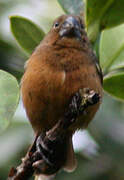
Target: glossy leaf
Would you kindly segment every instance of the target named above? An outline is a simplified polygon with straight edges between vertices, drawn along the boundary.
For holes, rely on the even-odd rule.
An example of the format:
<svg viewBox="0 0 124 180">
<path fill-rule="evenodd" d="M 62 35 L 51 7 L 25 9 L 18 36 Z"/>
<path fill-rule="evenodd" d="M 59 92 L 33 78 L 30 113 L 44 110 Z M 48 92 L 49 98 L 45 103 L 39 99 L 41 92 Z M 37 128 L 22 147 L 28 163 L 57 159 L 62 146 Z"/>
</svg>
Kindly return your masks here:
<svg viewBox="0 0 124 180">
<path fill-rule="evenodd" d="M 108 9 L 111 4 L 112 4 L 113 0 L 92 0 L 94 1 L 90 0 L 86 0 L 86 7 L 85 11 L 86 17 L 86 24 L 88 32 L 88 35 L 91 41 L 95 41 L 96 38 L 98 33 L 99 33 L 101 20 L 106 11 L 106 9 Z"/>
<path fill-rule="evenodd" d="M 40 42 L 43 38 L 45 34 L 38 26 L 31 21 L 23 17 L 19 16 L 11 16 L 10 19 L 11 29 L 14 36 L 21 47 L 29 54 L 31 54 L 35 48 Z"/>
<path fill-rule="evenodd" d="M 101 24 L 104 28 L 109 27 L 117 26 L 118 25 L 124 23 L 124 17 L 123 19 L 124 15 L 124 1 L 122 0 L 113 0 L 113 2 L 106 11 L 106 13 L 104 15 L 102 22 L 102 24 Z"/>
<path fill-rule="evenodd" d="M 64 9 L 65 12 L 69 14 L 78 14 L 79 15 L 83 10 L 83 0 L 58 0 L 58 1 L 63 9 Z"/>
<path fill-rule="evenodd" d="M 107 28 L 113 27 L 120 24 L 124 22 L 124 11 L 123 9 L 124 5 L 124 1 L 122 0 L 90 0 L 86 0 L 86 23 L 88 31 L 88 34 L 91 41 L 95 41 L 96 38 L 98 33 L 99 33 L 99 30 Z"/>
<path fill-rule="evenodd" d="M 0 70 L 0 132 L 5 129 L 8 125 L 13 116 L 18 104 L 19 98 L 19 86 L 17 81 L 15 77 L 14 77 L 10 74 L 4 71 Z"/>
<path fill-rule="evenodd" d="M 104 81 L 103 86 L 104 84 L 104 90 L 108 92 L 108 93 L 114 97 L 115 97 L 121 100 L 124 100 L 124 70 L 120 70 L 116 71 L 112 73 L 111 73 L 104 77 Z"/>
<path fill-rule="evenodd" d="M 99 51 L 100 57 L 100 62 L 103 69 L 105 71 L 116 70 L 114 69 L 123 68 L 124 66 L 124 25 L 121 25 L 114 28 L 108 30 L 104 30 L 101 35 L 100 46 L 100 53 Z"/>
</svg>

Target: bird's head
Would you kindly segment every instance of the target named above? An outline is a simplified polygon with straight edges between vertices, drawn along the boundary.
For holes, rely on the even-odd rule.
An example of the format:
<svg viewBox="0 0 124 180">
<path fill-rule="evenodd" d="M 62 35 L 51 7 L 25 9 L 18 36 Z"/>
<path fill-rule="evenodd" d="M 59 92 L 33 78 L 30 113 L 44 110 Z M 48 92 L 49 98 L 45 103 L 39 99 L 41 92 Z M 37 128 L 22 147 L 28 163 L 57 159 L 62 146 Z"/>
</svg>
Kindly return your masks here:
<svg viewBox="0 0 124 180">
<path fill-rule="evenodd" d="M 50 31 L 46 37 L 45 39 L 48 44 L 50 44 L 49 43 L 58 45 L 66 47 L 75 47 L 75 45 L 78 49 L 77 45 L 78 46 L 82 47 L 88 40 L 85 30 L 84 24 L 82 20 L 79 16 L 69 15 L 63 15 L 59 17 L 54 21 L 54 22 L 52 27 Z M 49 38 L 49 42 L 48 40 Z"/>
</svg>

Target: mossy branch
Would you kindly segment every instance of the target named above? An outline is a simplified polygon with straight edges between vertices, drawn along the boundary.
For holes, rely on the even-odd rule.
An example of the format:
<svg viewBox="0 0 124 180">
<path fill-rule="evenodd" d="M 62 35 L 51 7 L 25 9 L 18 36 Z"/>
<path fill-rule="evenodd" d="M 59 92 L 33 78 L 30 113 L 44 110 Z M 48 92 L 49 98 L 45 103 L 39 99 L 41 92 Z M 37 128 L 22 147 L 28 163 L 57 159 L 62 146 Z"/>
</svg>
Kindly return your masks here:
<svg viewBox="0 0 124 180">
<path fill-rule="evenodd" d="M 68 107 L 65 112 L 62 118 L 58 121 L 54 127 L 47 132 L 43 132 L 38 136 L 36 137 L 34 142 L 33 144 L 28 151 L 26 156 L 22 160 L 22 161 L 21 165 L 16 168 L 12 168 L 9 173 L 8 180 L 28 180 L 34 174 L 40 174 L 51 175 L 56 174 L 58 170 L 62 168 L 65 160 L 64 155 L 64 150 L 63 146 L 65 146 L 66 138 L 68 138 L 67 135 L 68 128 L 75 122 L 78 116 L 83 113 L 86 108 L 97 103 L 100 99 L 99 94 L 98 94 L 92 90 L 91 90 L 87 88 L 82 89 L 84 90 L 80 90 L 75 94 L 73 96 L 70 100 Z"/>
</svg>

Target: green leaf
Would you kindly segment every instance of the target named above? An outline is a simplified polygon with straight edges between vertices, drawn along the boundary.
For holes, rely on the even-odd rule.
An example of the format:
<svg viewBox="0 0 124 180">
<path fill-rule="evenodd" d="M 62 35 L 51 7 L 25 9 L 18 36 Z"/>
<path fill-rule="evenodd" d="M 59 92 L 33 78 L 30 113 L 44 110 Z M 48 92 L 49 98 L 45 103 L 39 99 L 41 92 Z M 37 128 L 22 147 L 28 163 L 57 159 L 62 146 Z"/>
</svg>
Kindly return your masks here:
<svg viewBox="0 0 124 180">
<path fill-rule="evenodd" d="M 123 19 L 124 15 L 124 0 L 114 0 L 110 7 L 109 7 L 104 15 L 102 22 L 102 23 L 101 25 L 105 28 L 116 26 L 121 24 L 124 23 L 124 17 Z"/>
<path fill-rule="evenodd" d="M 106 12 L 106 11 L 110 6 L 113 2 L 113 0 L 86 0 L 86 7 L 85 11 L 86 17 L 86 24 L 88 32 L 88 35 L 91 41 L 95 41 L 96 38 L 98 33 L 99 33 L 101 21 L 103 17 Z"/>
<path fill-rule="evenodd" d="M 11 29 L 14 36 L 21 47 L 29 54 L 31 54 L 35 48 L 40 42 L 43 38 L 45 34 L 40 28 L 31 21 L 23 17 L 19 16 L 11 16 L 10 19 Z"/>
<path fill-rule="evenodd" d="M 0 39 L 0 50 L 10 52 L 14 50 L 12 49 L 14 49 L 12 45 L 5 41 L 6 40 L 1 39 L 1 36 Z"/>
<path fill-rule="evenodd" d="M 111 73 L 104 77 L 104 81 L 103 86 L 105 91 L 106 91 L 111 95 L 116 98 L 120 100 L 123 100 L 124 102 L 124 69 L 122 70 L 115 71 Z"/>
<path fill-rule="evenodd" d="M 104 30 L 101 35 L 100 46 L 100 63 L 102 67 L 103 71 L 108 72 L 106 71 L 114 70 L 119 68 L 123 68 L 124 66 L 124 25 L 121 25 L 114 28 L 108 30 Z"/>
<path fill-rule="evenodd" d="M 0 70 L 0 132 L 5 129 L 8 125 L 13 116 L 18 104 L 19 100 L 19 86 L 17 81 L 15 77 L 14 77 L 10 74 L 4 71 Z"/>
<path fill-rule="evenodd" d="M 109 28 L 118 25 L 122 24 L 124 21 L 124 11 L 123 9 L 124 5 L 124 1 L 122 0 L 90 0 L 86 0 L 86 8 L 85 12 L 86 16 L 86 24 L 88 32 L 88 37 L 89 35 L 90 40 L 94 42 L 97 36 L 97 35 L 101 29 Z"/>
<path fill-rule="evenodd" d="M 58 0 L 58 1 L 65 12 L 69 14 L 75 14 L 79 15 L 83 10 L 83 0 Z"/>
</svg>

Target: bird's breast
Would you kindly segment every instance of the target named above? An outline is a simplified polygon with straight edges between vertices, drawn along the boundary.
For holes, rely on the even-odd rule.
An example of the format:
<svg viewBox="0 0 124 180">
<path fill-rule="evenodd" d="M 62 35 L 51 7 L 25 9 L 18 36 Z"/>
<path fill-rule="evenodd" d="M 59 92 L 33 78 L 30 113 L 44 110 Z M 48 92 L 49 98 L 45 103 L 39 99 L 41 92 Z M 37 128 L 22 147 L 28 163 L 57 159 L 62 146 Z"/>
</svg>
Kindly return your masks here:
<svg viewBox="0 0 124 180">
<path fill-rule="evenodd" d="M 23 103 L 25 107 L 27 115 L 35 131 L 40 131 L 43 129 L 48 129 L 52 127 L 58 120 L 63 114 L 68 105 L 70 99 L 79 89 L 88 88 L 95 90 L 97 93 L 102 94 L 102 88 L 99 76 L 98 75 L 95 66 L 91 63 L 83 63 L 79 65 L 77 65 L 75 69 L 73 64 L 73 62 L 71 66 L 69 63 L 65 64 L 65 68 L 59 69 L 51 67 L 46 63 L 38 64 L 38 61 L 34 63 L 30 62 L 28 63 L 30 63 L 22 79 L 22 87 L 21 85 Z M 93 107 L 95 108 L 89 108 L 88 113 L 92 110 L 92 116 L 94 115 L 97 110 L 99 105 L 97 105 Z M 77 125 L 77 129 L 79 127 L 78 126 L 79 122 Z"/>
</svg>

